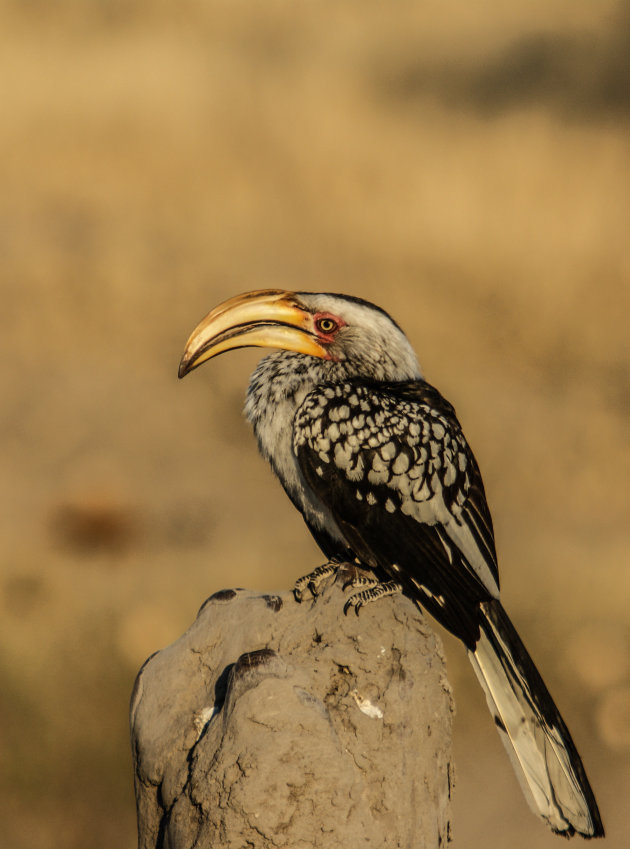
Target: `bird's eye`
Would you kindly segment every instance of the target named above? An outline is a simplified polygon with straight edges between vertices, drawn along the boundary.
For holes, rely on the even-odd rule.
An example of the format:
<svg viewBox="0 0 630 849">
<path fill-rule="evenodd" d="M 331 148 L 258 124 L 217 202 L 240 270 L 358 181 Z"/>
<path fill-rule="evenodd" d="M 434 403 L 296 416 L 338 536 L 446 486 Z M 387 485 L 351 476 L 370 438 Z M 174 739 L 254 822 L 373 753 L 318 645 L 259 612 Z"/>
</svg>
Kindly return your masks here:
<svg viewBox="0 0 630 849">
<path fill-rule="evenodd" d="M 329 334 L 333 332 L 338 328 L 338 323 L 333 319 L 328 317 L 324 317 L 316 320 L 315 325 L 318 330 L 323 333 Z"/>
</svg>

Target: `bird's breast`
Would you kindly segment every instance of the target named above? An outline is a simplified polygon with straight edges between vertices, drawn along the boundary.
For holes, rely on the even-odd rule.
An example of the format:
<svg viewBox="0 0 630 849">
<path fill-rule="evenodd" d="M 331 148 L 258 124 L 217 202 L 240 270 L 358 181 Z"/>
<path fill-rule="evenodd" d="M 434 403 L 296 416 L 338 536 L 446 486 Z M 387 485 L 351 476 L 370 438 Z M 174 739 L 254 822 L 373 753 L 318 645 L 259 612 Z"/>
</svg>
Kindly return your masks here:
<svg viewBox="0 0 630 849">
<path fill-rule="evenodd" d="M 260 452 L 269 463 L 292 501 L 309 525 L 318 530 L 323 530 L 334 540 L 346 547 L 346 543 L 330 511 L 308 485 L 300 468 L 294 449 L 294 422 L 296 414 L 305 398 L 314 388 L 311 382 L 288 382 L 283 374 L 272 368 L 276 364 L 273 358 L 265 358 L 271 362 L 261 364 L 252 377 L 245 409 L 246 415 L 253 427 Z"/>
</svg>

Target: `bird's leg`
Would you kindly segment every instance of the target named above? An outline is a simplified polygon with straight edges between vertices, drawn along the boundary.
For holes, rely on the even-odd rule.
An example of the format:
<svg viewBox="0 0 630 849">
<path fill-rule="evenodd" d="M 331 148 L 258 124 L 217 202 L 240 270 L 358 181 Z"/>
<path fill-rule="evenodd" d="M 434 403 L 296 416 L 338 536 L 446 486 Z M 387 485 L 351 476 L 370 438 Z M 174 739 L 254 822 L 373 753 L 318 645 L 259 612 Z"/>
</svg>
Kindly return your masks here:
<svg viewBox="0 0 630 849">
<path fill-rule="evenodd" d="M 370 583 L 370 579 L 364 578 L 362 580 L 368 584 L 367 588 L 349 597 L 344 606 L 344 613 L 347 613 L 350 608 L 354 609 L 357 616 L 361 607 L 382 598 L 400 593 L 403 587 L 395 581 L 379 582 Z"/>
<path fill-rule="evenodd" d="M 313 597 L 317 597 L 320 585 L 329 577 L 336 574 L 341 563 L 331 561 L 318 567 L 314 570 L 298 579 L 295 583 L 293 591 L 296 601 L 301 602 L 306 588 L 310 591 Z"/>
</svg>

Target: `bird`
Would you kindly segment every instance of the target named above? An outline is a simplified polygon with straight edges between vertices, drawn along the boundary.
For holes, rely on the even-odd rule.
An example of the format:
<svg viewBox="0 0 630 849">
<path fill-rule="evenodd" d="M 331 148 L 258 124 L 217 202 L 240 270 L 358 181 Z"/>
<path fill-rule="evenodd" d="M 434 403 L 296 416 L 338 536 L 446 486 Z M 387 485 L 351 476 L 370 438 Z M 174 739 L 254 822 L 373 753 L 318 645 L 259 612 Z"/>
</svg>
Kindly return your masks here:
<svg viewBox="0 0 630 849">
<path fill-rule="evenodd" d="M 538 671 L 500 601 L 499 578 L 493 525 L 480 470 L 451 404 L 424 377 L 413 348 L 400 326 L 385 310 L 356 296 L 265 288 L 239 295 L 219 304 L 192 330 L 179 366 L 180 378 L 215 356 L 244 346 L 275 349 L 261 359 L 250 379 L 244 407 L 263 457 L 267 460 L 328 561 L 299 584 L 298 599 L 305 580 L 315 582 L 342 563 L 358 564 L 376 577 L 348 601 L 356 609 L 384 595 L 402 591 L 463 643 L 522 789 L 533 811 L 555 832 L 564 836 L 603 837 L 604 829 L 596 800 L 572 737 Z"/>
</svg>

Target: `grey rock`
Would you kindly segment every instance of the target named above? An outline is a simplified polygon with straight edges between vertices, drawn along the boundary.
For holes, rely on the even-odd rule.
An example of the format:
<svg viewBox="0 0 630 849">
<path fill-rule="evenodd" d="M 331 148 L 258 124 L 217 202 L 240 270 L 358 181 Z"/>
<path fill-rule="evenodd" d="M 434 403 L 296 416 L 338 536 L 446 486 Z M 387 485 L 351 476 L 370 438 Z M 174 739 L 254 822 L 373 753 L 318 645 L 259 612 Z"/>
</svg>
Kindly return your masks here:
<svg viewBox="0 0 630 849">
<path fill-rule="evenodd" d="M 241 589 L 216 592 L 202 607 L 196 621 L 180 639 L 148 660 L 139 673 L 132 698 L 131 720 L 140 849 L 206 847 L 273 849 L 352 849 L 371 845 L 380 849 L 445 846 L 449 837 L 452 702 L 440 644 L 414 603 L 399 595 L 362 608 L 360 616 L 342 614 L 346 592 L 339 577 L 324 588 L 320 596 L 297 603 L 290 592 L 269 595 Z"/>
</svg>

